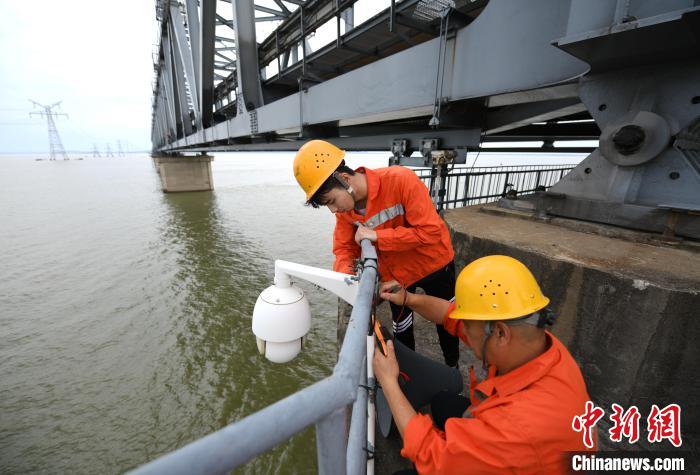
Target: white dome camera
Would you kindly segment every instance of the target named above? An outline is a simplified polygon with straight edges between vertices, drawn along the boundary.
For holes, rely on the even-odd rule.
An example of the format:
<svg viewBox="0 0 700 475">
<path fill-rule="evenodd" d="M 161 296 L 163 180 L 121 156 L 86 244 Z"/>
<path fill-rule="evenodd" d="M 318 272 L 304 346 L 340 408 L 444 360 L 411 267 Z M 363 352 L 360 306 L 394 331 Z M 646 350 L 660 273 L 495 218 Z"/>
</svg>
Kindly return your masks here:
<svg viewBox="0 0 700 475">
<path fill-rule="evenodd" d="M 304 337 L 310 329 L 311 317 L 309 303 L 302 290 L 298 287 L 292 284 L 288 286 L 272 285 L 263 291 L 257 299 L 253 312 L 252 329 L 257 341 L 258 351 L 271 361 L 277 363 L 286 363 L 295 358 L 301 351 Z"/>
</svg>

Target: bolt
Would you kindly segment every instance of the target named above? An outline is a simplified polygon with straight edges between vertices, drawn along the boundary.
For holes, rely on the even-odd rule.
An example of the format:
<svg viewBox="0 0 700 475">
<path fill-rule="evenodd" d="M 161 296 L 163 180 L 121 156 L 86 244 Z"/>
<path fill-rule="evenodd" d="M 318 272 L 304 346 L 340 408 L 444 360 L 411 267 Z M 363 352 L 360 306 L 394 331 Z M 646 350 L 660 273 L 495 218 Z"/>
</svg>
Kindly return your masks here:
<svg viewBox="0 0 700 475">
<path fill-rule="evenodd" d="M 636 153 L 641 147 L 644 142 L 646 136 L 644 130 L 639 125 L 625 125 L 614 134 L 612 140 L 617 151 L 624 155 L 630 155 Z"/>
</svg>

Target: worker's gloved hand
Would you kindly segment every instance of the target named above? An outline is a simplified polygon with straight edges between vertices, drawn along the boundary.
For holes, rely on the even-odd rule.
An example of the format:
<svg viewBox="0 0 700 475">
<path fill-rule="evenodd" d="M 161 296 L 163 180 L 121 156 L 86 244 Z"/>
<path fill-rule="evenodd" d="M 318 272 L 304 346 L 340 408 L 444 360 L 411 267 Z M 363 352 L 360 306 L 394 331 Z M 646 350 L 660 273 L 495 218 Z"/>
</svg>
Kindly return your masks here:
<svg viewBox="0 0 700 475">
<path fill-rule="evenodd" d="M 380 283 L 379 294 L 380 298 L 388 301 L 393 303 L 397 305 L 404 305 L 406 301 L 407 297 L 407 292 L 404 287 L 395 280 Z"/>
<path fill-rule="evenodd" d="M 361 239 L 367 239 L 372 242 L 376 242 L 377 238 L 377 233 L 373 230 L 360 224 L 357 229 L 355 236 L 355 241 L 359 246 Z"/>
</svg>

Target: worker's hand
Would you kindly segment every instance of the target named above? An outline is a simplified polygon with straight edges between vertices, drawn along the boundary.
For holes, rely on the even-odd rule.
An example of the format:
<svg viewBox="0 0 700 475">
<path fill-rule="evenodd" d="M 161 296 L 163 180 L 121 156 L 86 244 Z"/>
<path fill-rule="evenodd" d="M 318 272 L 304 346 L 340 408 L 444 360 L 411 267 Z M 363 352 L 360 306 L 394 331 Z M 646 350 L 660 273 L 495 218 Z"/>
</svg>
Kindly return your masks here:
<svg viewBox="0 0 700 475">
<path fill-rule="evenodd" d="M 404 305 L 407 301 L 408 297 L 408 293 L 403 286 L 395 280 L 385 282 L 380 285 L 379 294 L 380 298 L 388 301 L 397 305 Z"/>
<path fill-rule="evenodd" d="M 359 225 L 355 235 L 355 241 L 359 244 L 362 239 L 368 239 L 372 242 L 376 242 L 377 238 L 377 233 L 373 230 L 369 228 L 362 225 Z"/>
<path fill-rule="evenodd" d="M 399 366 L 396 357 L 393 343 L 391 340 L 387 340 L 387 356 L 384 356 L 378 348 L 375 348 L 373 363 L 373 369 L 376 378 L 383 387 L 392 382 L 397 382 L 399 375 Z"/>
</svg>

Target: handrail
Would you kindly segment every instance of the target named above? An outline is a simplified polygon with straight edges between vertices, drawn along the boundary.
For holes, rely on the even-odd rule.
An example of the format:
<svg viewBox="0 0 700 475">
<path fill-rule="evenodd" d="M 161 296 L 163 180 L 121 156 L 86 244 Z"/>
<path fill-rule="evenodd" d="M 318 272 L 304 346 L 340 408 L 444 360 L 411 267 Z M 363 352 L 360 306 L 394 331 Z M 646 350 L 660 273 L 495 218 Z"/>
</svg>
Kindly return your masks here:
<svg viewBox="0 0 700 475">
<path fill-rule="evenodd" d="M 360 277 L 357 299 L 353 308 L 337 363 L 331 376 L 281 400 L 261 410 L 134 470 L 132 474 L 211 474 L 228 472 L 293 436 L 312 424 L 317 424 L 317 442 L 320 473 L 346 474 L 347 457 L 367 457 L 354 443 L 352 453 L 347 453 L 344 409 L 358 398 L 358 387 L 367 385 L 360 377 L 365 376 L 366 340 L 377 277 L 377 251 L 367 239 L 361 242 L 363 266 Z M 358 470 L 365 466 L 360 461 L 354 461 L 350 466 Z M 351 425 L 363 417 L 352 417 Z M 330 437 L 323 437 L 320 432 L 329 432 Z M 338 444 L 343 445 L 343 450 L 338 452 Z M 360 411 L 356 406 L 352 412 Z"/>
<path fill-rule="evenodd" d="M 497 200 L 505 196 L 510 190 L 519 196 L 527 195 L 536 191 L 549 188 L 576 166 L 571 164 L 550 165 L 524 165 L 468 168 L 464 166 L 455 167 L 449 170 L 445 178 L 444 194 L 437 196 L 436 205 L 438 209 L 459 207 L 486 203 Z M 414 170 L 418 176 L 430 190 L 433 172 L 430 168 L 418 168 Z"/>
</svg>

